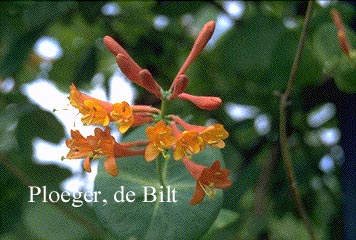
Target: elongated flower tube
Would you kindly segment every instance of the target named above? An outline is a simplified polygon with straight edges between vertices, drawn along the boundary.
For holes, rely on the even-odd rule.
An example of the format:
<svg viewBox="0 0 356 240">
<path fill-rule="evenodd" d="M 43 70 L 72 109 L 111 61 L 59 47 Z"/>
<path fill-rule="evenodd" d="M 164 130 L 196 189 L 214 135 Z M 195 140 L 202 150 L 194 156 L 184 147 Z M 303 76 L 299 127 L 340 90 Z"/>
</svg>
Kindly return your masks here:
<svg viewBox="0 0 356 240">
<path fill-rule="evenodd" d="M 213 110 L 219 108 L 221 105 L 222 101 L 219 97 L 207 96 L 197 96 L 185 93 L 181 93 L 179 96 L 178 94 L 178 98 L 186 100 L 191 102 L 197 106 L 198 107 L 205 110 Z"/>
<path fill-rule="evenodd" d="M 176 77 L 174 81 L 172 82 L 171 89 L 172 89 L 178 79 L 179 75 L 184 74 L 190 65 L 193 61 L 202 51 L 203 50 L 213 34 L 213 33 L 215 29 L 215 23 L 214 21 L 210 21 L 204 25 L 196 40 L 187 58 L 178 72 Z"/>
<path fill-rule="evenodd" d="M 214 124 L 206 127 L 204 126 L 193 125 L 186 122 L 182 119 L 179 117 L 174 115 L 170 115 L 171 119 L 177 124 L 181 126 L 184 129 L 188 131 L 195 131 L 199 133 L 199 137 L 203 140 L 203 143 L 212 146 L 212 147 L 223 148 L 225 147 L 225 142 L 222 140 L 225 140 L 229 135 L 229 134 L 224 128 L 222 124 Z"/>
<path fill-rule="evenodd" d="M 97 125 L 108 126 L 110 122 L 114 122 L 118 125 L 118 129 L 121 133 L 125 133 L 131 126 L 138 126 L 143 124 L 152 122 L 152 118 L 153 114 L 159 114 L 160 110 L 156 108 L 149 106 L 144 106 L 138 105 L 130 106 L 127 102 L 123 101 L 122 103 L 114 103 L 114 104 L 91 97 L 81 92 L 72 84 L 70 88 L 70 93 L 69 100 L 71 105 L 78 109 L 82 115 L 83 113 L 82 122 L 87 125 Z"/>
<path fill-rule="evenodd" d="M 340 47 L 342 51 L 346 56 L 350 58 L 351 56 L 351 48 L 345 32 L 344 25 L 341 17 L 339 13 L 336 9 L 334 9 L 330 12 L 334 23 L 338 30 L 338 39 Z"/>
<path fill-rule="evenodd" d="M 138 155 L 143 155 L 143 150 L 132 150 L 123 145 L 116 142 L 114 138 L 110 135 L 110 131 L 108 127 L 104 131 L 97 127 L 94 131 L 94 136 L 91 135 L 85 138 L 81 134 L 78 130 L 72 130 L 71 135 L 72 139 L 66 140 L 66 146 L 70 149 L 66 157 L 68 159 L 78 159 L 85 158 L 83 162 L 83 167 L 86 172 L 91 172 L 90 162 L 101 157 L 106 158 L 104 162 L 104 168 L 110 175 L 114 176 L 118 176 L 118 170 L 115 158 L 119 158 L 124 157 Z"/>
<path fill-rule="evenodd" d="M 142 80 L 143 87 L 147 90 L 153 94 L 158 98 L 162 98 L 161 90 L 161 86 L 156 82 L 152 75 L 147 69 L 144 69 L 139 72 L 139 75 Z"/>
<path fill-rule="evenodd" d="M 109 36 L 105 36 L 103 40 L 104 44 L 109 50 L 116 58 L 116 61 L 121 70 L 131 81 L 144 88 L 149 92 L 153 93 L 157 98 L 161 98 L 160 88 L 159 84 L 155 81 L 150 72 L 146 69 L 142 69 L 130 56 L 122 46 Z"/>
<path fill-rule="evenodd" d="M 176 80 L 174 84 L 171 88 L 172 93 L 169 99 L 172 100 L 184 92 L 188 84 L 188 80 L 189 81 L 186 75 L 182 74 L 180 75 L 178 75 Z"/>
<path fill-rule="evenodd" d="M 197 164 L 187 158 L 183 158 L 182 161 L 185 166 L 191 175 L 196 181 L 196 188 L 192 198 L 190 202 L 191 205 L 196 205 L 200 203 L 204 198 L 206 194 L 211 198 L 215 196 L 215 188 L 222 189 L 228 188 L 232 183 L 230 179 L 228 179 L 229 174 L 229 170 L 221 168 L 221 163 L 217 160 L 213 163 L 211 167 L 207 167 L 199 164 Z"/>
</svg>

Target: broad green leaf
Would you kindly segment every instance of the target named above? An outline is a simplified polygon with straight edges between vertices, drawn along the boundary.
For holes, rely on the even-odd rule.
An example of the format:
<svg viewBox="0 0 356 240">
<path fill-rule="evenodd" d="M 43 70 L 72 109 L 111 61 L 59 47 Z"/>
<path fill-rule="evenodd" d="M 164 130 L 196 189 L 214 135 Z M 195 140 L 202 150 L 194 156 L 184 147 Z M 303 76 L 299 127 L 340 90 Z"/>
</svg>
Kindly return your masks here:
<svg viewBox="0 0 356 240">
<path fill-rule="evenodd" d="M 215 220 L 213 224 L 207 233 L 204 237 L 204 239 L 213 239 L 211 238 L 214 234 L 214 233 L 224 228 L 225 228 L 234 222 L 239 218 L 239 214 L 237 212 L 227 209 L 223 209 L 225 208 L 221 209 L 218 216 Z"/>
<path fill-rule="evenodd" d="M 189 202 L 194 192 L 196 183 L 185 168 L 181 161 L 168 160 L 165 164 L 167 164 L 167 171 L 164 178 L 167 188 L 170 187 L 170 202 L 167 202 L 168 198 L 167 192 L 161 191 L 161 185 L 156 170 L 156 165 L 157 159 L 153 162 L 147 163 L 142 156 L 138 157 L 130 157 L 116 160 L 120 170 L 118 177 L 113 177 L 104 171 L 103 164 L 104 163 L 100 162 L 97 175 L 95 181 L 95 190 L 102 192 L 102 198 L 107 200 L 107 204 L 95 204 L 94 207 L 98 215 L 105 225 L 120 238 L 127 239 L 131 238 L 138 239 L 195 239 L 201 237 L 210 227 L 217 216 L 222 205 L 222 190 L 216 190 L 216 196 L 212 199 L 205 197 L 202 203 L 196 206 L 191 206 Z M 192 158 L 194 161 L 203 165 L 210 166 L 215 159 L 222 160 L 222 156 L 219 150 L 208 148 Z M 114 197 L 116 192 L 123 189 L 126 193 L 132 190 L 135 194 L 135 200 L 132 202 L 115 202 Z M 124 141 L 136 140 L 144 138 L 144 128 L 140 127 L 131 133 Z M 149 195 L 145 202 L 145 193 L 144 186 L 148 186 L 146 193 L 150 193 L 154 187 L 158 193 L 163 192 L 163 195 L 157 194 L 157 201 L 153 202 L 146 202 L 154 197 Z M 178 202 L 173 202 L 172 189 L 176 190 L 175 199 Z M 165 202 L 160 202 L 162 195 Z"/>
<path fill-rule="evenodd" d="M 24 221 L 29 231 L 33 233 L 38 239 L 56 240 L 85 239 L 88 235 L 88 233 L 84 226 L 63 213 L 63 212 L 48 203 L 39 203 L 36 202 L 32 203 L 27 203 L 23 216 Z"/>
<path fill-rule="evenodd" d="M 42 28 L 35 28 L 37 29 L 32 29 L 19 35 L 13 37 L 9 45 L 8 49 L 5 50 L 5 52 L 0 60 L 0 76 L 4 78 L 6 77 L 13 76 L 23 65 L 27 59 L 30 52 L 34 43 L 43 33 L 44 29 Z"/>
<path fill-rule="evenodd" d="M 254 70 L 256 72 L 264 71 L 270 66 L 272 59 L 272 52 L 276 44 L 282 33 L 286 31 L 286 29 L 283 24 L 279 19 L 261 14 L 260 14 L 250 18 L 242 19 L 240 24 L 233 28 L 223 36 L 221 38 L 217 44 L 216 49 L 217 59 L 220 59 L 219 63 L 221 67 L 232 74 L 242 71 Z"/>
<path fill-rule="evenodd" d="M 260 82 L 262 83 L 264 88 L 269 88 L 272 96 L 273 91 L 283 91 L 287 84 L 295 56 L 298 43 L 300 35 L 300 31 L 289 31 L 282 34 L 273 52 L 273 59 L 271 67 L 269 73 L 269 80 Z M 322 81 L 322 65 L 318 62 L 314 52 L 310 41 L 306 41 L 303 50 L 296 77 L 296 82 L 297 88 L 310 86 L 318 83 Z"/>
<path fill-rule="evenodd" d="M 297 219 L 292 215 L 287 213 L 284 217 L 280 218 L 275 218 L 271 219 L 270 223 L 271 239 L 283 239 L 287 240 L 302 239 L 306 239 L 310 238 L 302 222 Z"/>
<path fill-rule="evenodd" d="M 334 24 L 330 23 L 325 23 L 318 28 L 315 32 L 313 36 L 313 46 L 315 50 L 315 53 L 319 60 L 324 66 L 326 71 L 330 72 L 334 71 L 337 66 L 337 63 L 342 55 L 342 53 L 339 45 L 338 40 L 337 30 Z M 356 35 L 345 25 L 345 31 L 351 45 L 356 41 Z"/>
<path fill-rule="evenodd" d="M 1 181 L 0 182 L 0 208 L 1 212 L 0 217 L 0 232 L 4 233 L 10 231 L 14 229 L 14 222 L 18 221 L 18 216 L 21 214 L 22 208 L 19 207 L 25 197 L 25 187 L 22 185 L 20 183 L 16 177 L 8 171 L 8 169 L 3 167 L 2 163 L 4 156 L 0 156 L 1 157 L 0 162 Z"/>
<path fill-rule="evenodd" d="M 340 60 L 335 71 L 334 77 L 336 85 L 339 89 L 345 92 L 351 93 L 355 93 L 356 91 L 356 58 L 350 59 L 343 55 L 340 59 Z"/>
<path fill-rule="evenodd" d="M 28 112 L 22 115 L 19 120 L 16 130 L 16 138 L 18 142 L 20 148 L 25 152 L 32 152 L 32 145 L 31 145 L 33 138 L 38 137 L 50 142 L 55 143 L 59 143 L 64 136 L 64 131 L 63 127 L 59 121 L 55 118 L 53 114 L 47 111 L 44 111 L 36 107 L 28 106 Z"/>
</svg>

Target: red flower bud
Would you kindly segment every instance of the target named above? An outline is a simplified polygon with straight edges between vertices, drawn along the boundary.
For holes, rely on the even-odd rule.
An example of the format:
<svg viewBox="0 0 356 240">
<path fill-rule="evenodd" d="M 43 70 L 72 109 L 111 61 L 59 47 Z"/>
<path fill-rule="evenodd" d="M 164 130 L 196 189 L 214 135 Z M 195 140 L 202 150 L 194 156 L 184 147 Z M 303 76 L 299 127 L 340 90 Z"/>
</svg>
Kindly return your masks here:
<svg viewBox="0 0 356 240">
<path fill-rule="evenodd" d="M 123 54 L 119 53 L 116 57 L 116 61 L 122 72 L 133 82 L 142 87 L 143 87 L 143 85 L 141 77 L 139 76 L 139 72 L 143 69 L 137 65 L 131 58 Z"/>
<path fill-rule="evenodd" d="M 147 69 L 144 69 L 139 72 L 139 75 L 142 81 L 143 86 L 147 91 L 152 93 L 153 94 L 158 98 L 162 98 L 161 91 L 160 93 L 161 87 L 157 82 L 156 82 L 152 75 Z"/>
<path fill-rule="evenodd" d="M 114 56 L 117 56 L 119 53 L 129 57 L 129 55 L 123 47 L 112 38 L 109 36 L 105 36 L 103 40 L 104 44 L 108 49 Z"/>
<path fill-rule="evenodd" d="M 174 80 L 174 85 L 171 86 L 171 89 L 172 93 L 169 99 L 172 100 L 185 91 L 185 90 L 187 86 L 189 81 L 186 75 L 182 74 L 183 75 L 177 75 L 176 80 Z"/>
<path fill-rule="evenodd" d="M 198 107 L 205 110 L 213 110 L 221 106 L 222 101 L 219 97 L 205 96 L 198 96 L 192 95 L 185 93 L 181 93 L 183 94 L 178 95 L 178 98 L 190 101 Z"/>
<path fill-rule="evenodd" d="M 209 22 L 205 24 L 198 36 L 193 46 L 191 51 L 188 56 L 186 60 L 177 74 L 177 76 L 184 74 L 187 69 L 193 61 L 201 52 L 204 48 L 210 39 L 214 31 L 215 27 L 215 22 L 213 21 L 209 21 Z M 174 82 L 178 81 L 178 78 L 176 77 L 171 86 L 171 90 L 176 83 Z"/>
</svg>

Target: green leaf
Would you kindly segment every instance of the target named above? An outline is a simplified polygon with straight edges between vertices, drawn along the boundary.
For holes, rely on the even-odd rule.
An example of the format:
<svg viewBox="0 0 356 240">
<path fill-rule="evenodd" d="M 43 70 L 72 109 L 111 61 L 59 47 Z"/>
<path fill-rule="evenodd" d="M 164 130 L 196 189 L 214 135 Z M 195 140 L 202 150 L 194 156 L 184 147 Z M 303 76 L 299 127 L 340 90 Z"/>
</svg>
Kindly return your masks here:
<svg viewBox="0 0 356 240">
<path fill-rule="evenodd" d="M 356 58 L 349 59 L 349 58 L 344 55 L 340 58 L 340 61 L 336 70 L 335 71 L 334 79 L 335 79 L 336 86 L 341 90 L 348 93 L 355 93 L 356 91 Z"/>
<path fill-rule="evenodd" d="M 313 36 L 313 46 L 315 50 L 315 53 L 318 58 L 326 68 L 328 71 L 332 70 L 339 59 L 343 55 L 338 42 L 337 31 L 336 27 L 331 23 L 327 23 L 322 25 L 316 30 Z M 345 25 L 345 31 L 350 44 L 356 42 L 356 35 Z"/>
<path fill-rule="evenodd" d="M 47 141 L 54 143 L 59 143 L 63 139 L 64 135 L 64 131 L 63 127 L 59 121 L 55 118 L 53 114 L 47 111 L 40 110 L 40 109 L 36 107 L 32 109 L 27 113 L 20 117 L 16 132 L 17 138 L 19 145 L 26 142 L 26 140 L 31 140 L 35 137 L 39 137 Z M 50 129 L 50 131 L 47 130 Z"/>
<path fill-rule="evenodd" d="M 264 84 L 263 87 L 269 89 L 272 96 L 273 91 L 282 91 L 286 86 L 293 63 L 297 48 L 299 39 L 300 33 L 299 31 L 289 31 L 282 34 L 282 35 L 273 51 L 273 62 L 270 69 L 269 74 L 269 79 L 267 82 L 264 78 L 260 85 Z M 310 41 L 306 41 L 303 50 L 300 63 L 298 69 L 296 77 L 296 84 L 298 88 L 310 86 L 319 83 L 322 79 L 323 74 L 321 65 L 317 58 L 316 58 Z"/>
<path fill-rule="evenodd" d="M 207 233 L 204 237 L 204 239 L 211 239 L 212 235 L 220 230 L 225 228 L 234 222 L 238 219 L 239 215 L 237 212 L 227 209 L 223 209 L 225 208 L 221 209 L 218 216 L 215 220 L 213 224 Z"/>
<path fill-rule="evenodd" d="M 38 239 L 59 240 L 81 239 L 85 239 L 85 236 L 88 236 L 88 233 L 84 227 L 76 221 L 72 219 L 66 215 L 61 211 L 53 206 L 49 204 L 41 203 L 33 202 L 35 203 L 28 203 L 26 206 L 23 217 L 24 218 L 24 222 L 28 228 L 28 230 L 34 234 Z"/>
<path fill-rule="evenodd" d="M 271 63 L 272 59 L 272 52 L 274 47 L 281 35 L 286 29 L 283 24 L 279 19 L 261 14 L 259 14 L 251 18 L 243 19 L 242 23 L 236 27 L 233 28 L 222 37 L 217 44 L 215 51 L 217 55 L 216 58 L 220 60 L 221 68 L 224 69 L 234 75 L 234 73 L 242 71 L 242 72 L 255 70 L 255 73 L 267 70 Z"/>
<path fill-rule="evenodd" d="M 18 145 L 21 150 L 23 155 L 27 154 L 30 155 L 32 154 L 32 140 L 37 137 L 41 138 L 47 141 L 54 143 L 59 143 L 64 136 L 64 131 L 63 127 L 60 122 L 56 119 L 52 113 L 45 111 L 41 110 L 38 108 L 31 105 L 27 106 L 28 112 L 24 114 L 19 118 L 18 123 L 15 134 Z"/>
<path fill-rule="evenodd" d="M 298 239 L 308 239 L 308 234 L 306 230 L 301 221 L 298 221 L 294 216 L 290 214 L 286 214 L 284 217 L 280 218 L 273 218 L 270 222 L 270 230 L 272 234 L 271 239 L 283 239 L 287 240 Z"/>
<path fill-rule="evenodd" d="M 94 75 L 96 71 L 97 65 L 97 51 L 95 46 L 91 45 L 86 48 L 83 52 L 79 62 L 75 69 L 73 77 L 73 83 L 77 85 L 77 86 L 81 85 L 90 81 Z"/>
<path fill-rule="evenodd" d="M 35 28 L 37 29 L 32 29 L 17 36 L 14 36 L 9 45 L 8 49 L 5 50 L 5 54 L 3 56 L 0 60 L 0 76 L 4 77 L 13 76 L 23 65 L 27 59 L 28 56 L 32 49 L 34 43 L 42 34 L 44 30 L 43 28 Z"/>
<path fill-rule="evenodd" d="M 166 162 L 167 166 L 167 171 L 165 177 L 166 186 L 169 186 L 171 191 L 171 202 L 167 202 L 168 194 L 164 192 L 164 202 L 160 202 L 160 194 L 155 202 L 143 202 L 145 198 L 144 186 L 154 187 L 159 192 L 161 192 L 161 185 L 156 170 L 156 160 L 148 164 L 141 155 L 137 157 L 129 157 L 117 160 L 120 171 L 118 177 L 113 177 L 103 170 L 103 162 L 99 163 L 98 173 L 95 180 L 95 190 L 102 192 L 102 197 L 107 200 L 107 204 L 96 204 L 94 207 L 99 217 L 107 227 L 119 237 L 125 239 L 133 238 L 138 239 L 195 239 L 201 237 L 210 227 L 213 222 L 216 218 L 222 205 L 222 191 L 216 189 L 216 196 L 212 200 L 207 197 L 198 206 L 191 206 L 189 202 L 194 192 L 196 183 L 185 168 L 181 161 L 175 161 L 171 159 Z M 209 166 L 217 159 L 222 160 L 222 155 L 218 149 L 208 148 L 192 158 L 197 163 Z M 135 194 L 135 201 L 131 202 L 115 202 L 114 199 L 115 192 L 120 191 L 122 187 L 126 193 L 132 190 Z M 140 127 L 134 131 L 124 139 L 125 142 L 144 138 L 144 127 Z M 175 199 L 178 202 L 173 202 L 172 189 L 176 190 Z"/>
</svg>

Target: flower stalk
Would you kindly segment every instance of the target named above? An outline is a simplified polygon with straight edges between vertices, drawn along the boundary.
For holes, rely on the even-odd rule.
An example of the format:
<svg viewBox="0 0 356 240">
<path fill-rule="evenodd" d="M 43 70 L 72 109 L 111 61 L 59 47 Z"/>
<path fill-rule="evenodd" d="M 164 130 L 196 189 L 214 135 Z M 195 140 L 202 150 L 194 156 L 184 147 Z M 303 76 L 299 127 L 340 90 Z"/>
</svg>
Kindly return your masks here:
<svg viewBox="0 0 356 240">
<path fill-rule="evenodd" d="M 297 185 L 293 168 L 292 158 L 288 147 L 287 124 L 287 106 L 289 105 L 289 101 L 293 88 L 295 80 L 298 67 L 300 60 L 306 37 L 307 27 L 310 21 L 311 17 L 313 1 L 309 0 L 304 22 L 302 31 L 294 61 L 292 67 L 288 82 L 287 87 L 284 93 L 280 95 L 280 103 L 279 107 L 280 115 L 279 121 L 280 143 L 283 163 L 288 179 L 290 185 L 291 193 L 293 199 L 295 203 L 298 213 L 302 219 L 303 223 L 307 230 L 309 235 L 310 239 L 315 240 L 317 239 L 313 228 L 307 215 L 303 205 Z"/>
</svg>

